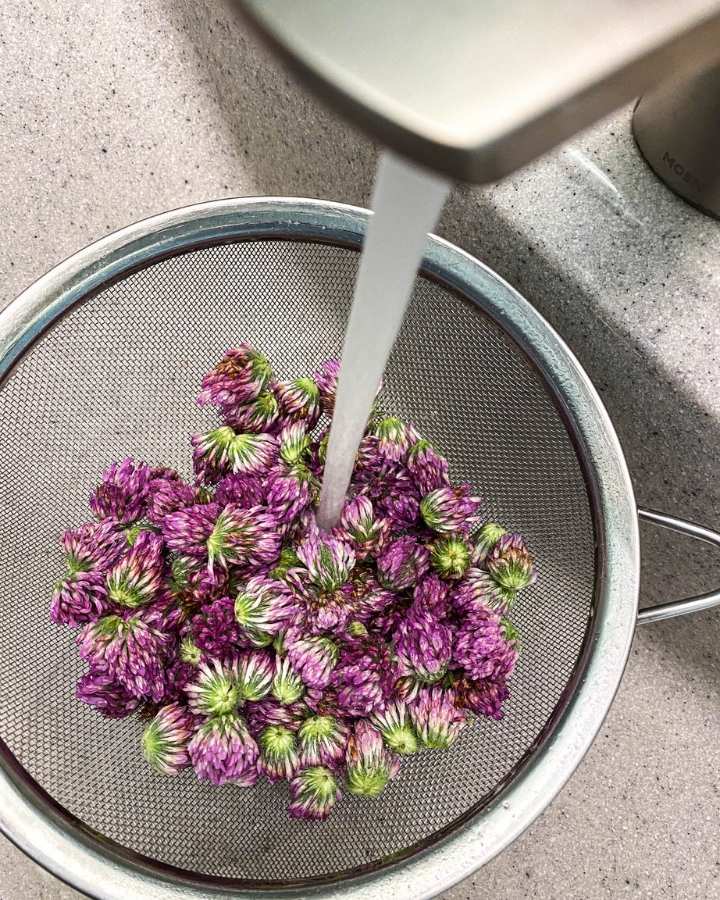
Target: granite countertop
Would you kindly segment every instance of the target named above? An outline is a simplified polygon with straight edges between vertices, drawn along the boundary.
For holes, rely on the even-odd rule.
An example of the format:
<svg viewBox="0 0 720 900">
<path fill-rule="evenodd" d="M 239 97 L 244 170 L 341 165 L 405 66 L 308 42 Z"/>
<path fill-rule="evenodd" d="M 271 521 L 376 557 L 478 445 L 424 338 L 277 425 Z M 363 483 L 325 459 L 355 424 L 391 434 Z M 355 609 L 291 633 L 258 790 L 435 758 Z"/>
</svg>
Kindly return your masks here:
<svg viewBox="0 0 720 900">
<path fill-rule="evenodd" d="M 210 198 L 255 194 L 313 195 L 366 206 L 376 157 L 375 147 L 312 100 L 246 35 L 229 21 L 219 0 L 115 0 L 110 5 L 62 0 L 6 0 L 0 44 L 0 156 L 6 232 L 0 248 L 1 306 L 60 259 L 109 231 L 158 211 Z M 493 267 L 532 301 L 566 339 L 596 384 L 622 440 L 640 503 L 720 528 L 718 339 L 720 335 L 720 225 L 676 199 L 648 170 L 633 145 L 626 108 L 501 184 L 483 188 L 457 187 L 437 230 Z M 521 839 L 476 875 L 447 893 L 446 898 L 602 898 L 622 895 L 683 900 L 720 896 L 718 747 L 720 743 L 720 612 L 640 628 L 616 702 L 588 756 L 557 800 Z M 720 583 L 720 557 L 683 540 L 643 531 L 643 603 L 657 602 Z M 0 845 L 0 898 L 68 898 L 80 895 L 44 874 L 4 840 Z"/>
</svg>

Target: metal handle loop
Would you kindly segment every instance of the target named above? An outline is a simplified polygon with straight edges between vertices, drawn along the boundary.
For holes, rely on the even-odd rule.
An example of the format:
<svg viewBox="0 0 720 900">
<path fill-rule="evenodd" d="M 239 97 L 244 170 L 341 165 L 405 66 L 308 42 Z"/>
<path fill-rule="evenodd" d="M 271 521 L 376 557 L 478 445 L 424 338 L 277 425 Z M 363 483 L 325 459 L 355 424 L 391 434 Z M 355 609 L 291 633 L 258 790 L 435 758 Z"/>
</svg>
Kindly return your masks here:
<svg viewBox="0 0 720 900">
<path fill-rule="evenodd" d="M 638 624 L 645 624 L 709 609 L 720 605 L 720 590 L 710 592 L 676 601 L 672 601 L 638 611 Z M 675 532 L 687 535 L 714 545 L 720 549 L 720 534 L 702 526 L 653 510 L 638 509 L 638 516 L 641 521 L 646 521 Z"/>
</svg>

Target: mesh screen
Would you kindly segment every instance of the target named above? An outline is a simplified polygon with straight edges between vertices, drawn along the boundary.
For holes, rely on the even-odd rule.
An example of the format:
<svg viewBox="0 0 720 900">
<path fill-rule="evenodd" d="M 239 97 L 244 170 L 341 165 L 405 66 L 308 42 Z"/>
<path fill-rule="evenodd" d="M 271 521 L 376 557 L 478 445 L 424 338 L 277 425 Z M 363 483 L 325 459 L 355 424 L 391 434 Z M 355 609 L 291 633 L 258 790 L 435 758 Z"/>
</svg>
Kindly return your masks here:
<svg viewBox="0 0 720 900">
<path fill-rule="evenodd" d="M 248 339 L 269 354 L 280 378 L 311 371 L 325 357 L 339 354 L 358 261 L 355 251 L 318 244 L 266 241 L 214 246 L 155 263 L 109 287 L 65 317 L 30 350 L 0 391 L 0 513 L 3 610 L 0 619 L 0 735 L 28 773 L 63 807 L 101 834 L 146 857 L 206 875 L 279 882 L 327 877 L 381 861 L 434 838 L 474 807 L 481 806 L 532 749 L 567 686 L 581 650 L 594 594 L 594 545 L 589 500 L 572 442 L 537 373 L 500 329 L 466 302 L 425 278 L 418 278 L 412 304 L 387 372 L 382 402 L 387 410 L 410 420 L 449 457 L 453 479 L 470 481 L 485 499 L 487 515 L 525 533 L 539 563 L 539 583 L 524 594 L 513 615 L 524 644 L 503 722 L 480 721 L 467 729 L 450 752 L 425 752 L 405 762 L 400 777 L 374 802 L 344 798 L 325 824 L 309 824 L 288 819 L 286 786 L 260 785 L 251 790 L 202 784 L 189 772 L 171 780 L 154 775 L 142 760 L 138 742 L 143 724 L 136 717 L 111 723 L 73 699 L 74 684 L 82 669 L 69 631 L 48 622 L 50 588 L 62 570 L 58 538 L 63 529 L 88 519 L 87 496 L 106 464 L 127 454 L 172 465 L 189 476 L 189 435 L 214 420 L 192 402 L 201 376 L 233 343 Z"/>
</svg>

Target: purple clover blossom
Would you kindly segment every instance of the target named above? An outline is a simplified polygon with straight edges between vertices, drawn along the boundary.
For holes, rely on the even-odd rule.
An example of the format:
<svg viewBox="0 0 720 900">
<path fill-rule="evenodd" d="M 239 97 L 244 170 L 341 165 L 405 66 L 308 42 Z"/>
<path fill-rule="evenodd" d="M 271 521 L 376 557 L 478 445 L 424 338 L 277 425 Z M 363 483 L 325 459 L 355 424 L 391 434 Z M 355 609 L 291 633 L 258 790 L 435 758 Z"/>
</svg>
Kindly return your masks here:
<svg viewBox="0 0 720 900">
<path fill-rule="evenodd" d="M 509 533 L 500 537 L 485 561 L 486 569 L 502 590 L 516 592 L 534 583 L 536 576 L 532 557 L 521 535 L 516 533 Z"/>
<path fill-rule="evenodd" d="M 322 591 L 330 593 L 338 589 L 348 580 L 350 573 L 355 565 L 355 553 L 349 544 L 332 537 L 310 535 L 297 546 L 297 554 L 308 570 L 310 580 L 316 587 Z"/>
<path fill-rule="evenodd" d="M 234 609 L 234 601 L 228 597 L 221 597 L 204 606 L 201 612 L 194 616 L 191 623 L 191 633 L 197 651 L 225 662 L 231 662 L 237 654 L 240 647 L 247 645 L 242 631 L 235 618 Z"/>
<path fill-rule="evenodd" d="M 213 499 L 222 506 L 232 503 L 243 508 L 247 508 L 264 505 L 266 501 L 266 490 L 264 476 L 258 475 L 230 474 L 219 481 Z"/>
<path fill-rule="evenodd" d="M 279 418 L 279 407 L 277 398 L 273 390 L 265 390 L 254 399 L 243 405 L 223 407 L 223 418 L 224 422 L 238 432 L 254 433 L 270 431 Z"/>
<path fill-rule="evenodd" d="M 291 780 L 298 771 L 299 763 L 295 734 L 287 728 L 281 725 L 270 725 L 261 731 L 258 738 L 260 753 L 259 767 L 271 783 L 282 780 Z"/>
<path fill-rule="evenodd" d="M 234 603 L 234 616 L 242 631 L 255 646 L 266 646 L 296 616 L 300 608 L 297 600 L 286 584 L 280 581 L 257 576 L 250 579 L 237 596 Z"/>
<path fill-rule="evenodd" d="M 138 698 L 129 693 L 125 687 L 119 683 L 103 668 L 92 668 L 79 679 L 76 689 L 76 696 L 78 700 L 97 709 L 104 717 L 118 719 L 128 716 L 136 710 L 139 704 Z"/>
<path fill-rule="evenodd" d="M 323 472 L 327 454 L 327 449 L 329 438 L 329 428 L 324 428 L 319 436 L 312 440 L 307 455 L 307 463 L 308 467 L 317 478 L 321 477 Z"/>
<path fill-rule="evenodd" d="M 433 683 L 443 679 L 452 655 L 453 639 L 452 629 L 438 621 L 432 612 L 413 603 L 405 618 L 399 623 L 395 646 L 401 675 L 410 675 L 425 683 Z"/>
<path fill-rule="evenodd" d="M 209 719 L 202 725 L 188 745 L 188 752 L 197 777 L 201 780 L 207 780 L 218 786 L 230 782 L 242 787 L 250 787 L 256 783 L 258 776 L 258 765 L 259 750 L 242 717 L 236 713 L 229 713 Z"/>
<path fill-rule="evenodd" d="M 68 574 L 93 571 L 104 572 L 112 565 L 126 549 L 126 542 L 123 532 L 114 521 L 105 521 L 98 523 L 87 523 L 74 530 L 69 530 L 64 533 L 61 542 Z"/>
<path fill-rule="evenodd" d="M 299 629 L 289 629 L 286 635 L 287 656 L 294 669 L 308 687 L 312 687 L 320 689 L 324 688 L 329 684 L 332 672 L 337 662 L 339 654 L 339 649 L 337 644 L 329 638 L 321 636 L 315 636 L 303 637 Z"/>
<path fill-rule="evenodd" d="M 413 598 L 413 607 L 423 610 L 435 617 L 439 621 L 444 620 L 447 616 L 449 609 L 449 586 L 434 573 L 430 573 L 421 580 L 415 587 Z"/>
<path fill-rule="evenodd" d="M 194 681 L 186 685 L 185 689 L 191 711 L 198 715 L 209 717 L 220 716 L 234 712 L 239 702 L 239 694 L 235 667 L 220 664 L 219 660 L 215 659 L 205 663 L 200 663 L 196 672 Z"/>
<path fill-rule="evenodd" d="M 451 580 L 461 579 L 469 568 L 471 561 L 471 549 L 467 542 L 459 535 L 447 535 L 437 539 L 431 546 L 431 564 L 433 568 L 441 577 Z"/>
<path fill-rule="evenodd" d="M 215 483 L 228 474 L 262 474 L 276 461 L 278 450 L 277 440 L 272 435 L 247 433 L 237 434 L 228 426 L 222 426 L 203 435 L 194 435 L 192 441 L 194 449 L 193 456 L 194 469 L 197 477 L 211 483 Z"/>
<path fill-rule="evenodd" d="M 164 517 L 168 514 L 193 505 L 196 501 L 194 489 L 178 477 L 165 476 L 154 479 L 150 482 L 148 499 L 147 516 L 148 521 L 161 528 Z"/>
<path fill-rule="evenodd" d="M 382 736 L 368 721 L 360 720 L 355 725 L 354 731 L 348 741 L 346 752 L 346 774 L 349 793 L 360 796 L 375 797 L 382 793 L 388 781 L 396 776 L 400 768 L 400 760 L 396 755 L 385 749 Z"/>
<path fill-rule="evenodd" d="M 282 725 L 295 733 L 306 717 L 308 712 L 307 707 L 300 703 L 296 703 L 284 705 L 269 697 L 267 697 L 256 703 L 248 703 L 245 708 L 248 726 L 253 734 L 257 735 L 265 728 L 271 725 Z"/>
<path fill-rule="evenodd" d="M 235 666 L 235 677 L 240 700 L 251 702 L 258 702 L 270 692 L 275 672 L 274 659 L 268 651 L 254 650 L 241 654 Z"/>
<path fill-rule="evenodd" d="M 52 597 L 50 615 L 53 622 L 74 628 L 89 623 L 111 611 L 111 605 L 108 598 L 104 575 L 100 572 L 79 570 L 69 575 L 55 584 Z"/>
<path fill-rule="evenodd" d="M 333 773 L 327 768 L 320 766 L 315 766 L 300 772 L 290 783 L 291 801 L 288 808 L 290 816 L 294 818 L 313 820 L 323 820 L 327 818 L 340 795 L 340 791 Z"/>
<path fill-rule="evenodd" d="M 276 391 L 283 420 L 287 423 L 302 422 L 306 424 L 308 428 L 312 428 L 318 420 L 320 415 L 320 390 L 314 380 L 308 377 L 301 377 L 294 380 L 280 383 Z"/>
<path fill-rule="evenodd" d="M 408 535 L 397 539 L 387 546 L 377 558 L 378 576 L 381 583 L 389 589 L 399 591 L 411 587 L 428 571 L 430 559 L 430 552 L 412 536 Z"/>
<path fill-rule="evenodd" d="M 414 495 L 401 493 L 391 494 L 378 501 L 378 508 L 387 522 L 389 531 L 397 533 L 402 533 L 414 528 L 418 524 L 420 513 L 419 501 Z"/>
<path fill-rule="evenodd" d="M 296 673 L 287 657 L 275 656 L 275 669 L 273 677 L 271 690 L 274 697 L 283 705 L 289 705 L 298 701 L 305 692 L 305 687 L 300 676 Z"/>
<path fill-rule="evenodd" d="M 343 649 L 337 666 L 333 672 L 332 681 L 335 690 L 338 708 L 341 713 L 354 717 L 367 716 L 380 707 L 391 697 L 396 678 L 398 674 L 392 660 L 389 650 L 383 642 L 363 641 L 356 646 L 348 646 Z"/>
<path fill-rule="evenodd" d="M 145 759 L 158 773 L 168 776 L 174 776 L 190 765 L 190 760 L 187 745 L 195 729 L 195 720 L 191 713 L 184 707 L 176 703 L 162 707 L 145 730 L 142 737 L 142 746 Z"/>
<path fill-rule="evenodd" d="M 162 530 L 164 539 L 168 549 L 183 555 L 199 559 L 205 559 L 208 553 L 207 542 L 212 533 L 221 508 L 216 502 L 207 504 L 197 504 L 167 515 L 163 519 Z"/>
<path fill-rule="evenodd" d="M 202 380 L 202 390 L 196 401 L 200 406 L 211 404 L 219 407 L 224 414 L 232 413 L 233 409 L 253 401 L 268 387 L 272 373 L 270 365 L 266 357 L 257 351 L 249 343 L 241 343 L 238 347 L 228 350 L 221 361 Z"/>
<path fill-rule="evenodd" d="M 153 473 L 148 465 L 142 462 L 135 462 L 130 456 L 121 462 L 112 464 L 103 474 L 102 481 L 91 496 L 89 501 L 91 510 L 101 520 L 108 519 L 121 524 L 129 524 L 141 518 L 146 510 L 150 481 Z"/>
<path fill-rule="evenodd" d="M 446 749 L 450 747 L 466 723 L 466 717 L 456 704 L 457 698 L 453 689 L 444 689 L 438 686 L 421 688 L 416 698 L 409 706 L 410 717 L 420 742 L 426 747 L 432 749 Z"/>
<path fill-rule="evenodd" d="M 210 484 L 214 484 L 232 471 L 232 463 L 230 455 L 231 448 L 236 436 L 234 430 L 227 424 L 202 434 L 196 434 L 191 437 L 191 441 L 193 448 L 193 468 L 198 479 Z"/>
<path fill-rule="evenodd" d="M 307 432 L 307 428 L 304 422 L 297 422 L 286 425 L 278 434 L 279 454 L 282 460 L 290 466 L 304 462 L 311 446 L 311 439 Z"/>
<path fill-rule="evenodd" d="M 482 715 L 500 721 L 503 717 L 503 704 L 511 694 L 503 677 L 496 679 L 483 679 L 475 682 L 469 679 L 462 679 L 456 686 L 459 704 L 478 715 Z"/>
<path fill-rule="evenodd" d="M 327 715 L 314 715 L 304 721 L 298 731 L 298 745 L 300 757 L 300 764 L 302 768 L 318 765 L 323 765 L 335 768 L 340 764 L 344 756 L 350 729 L 340 719 Z"/>
<path fill-rule="evenodd" d="M 453 653 L 454 660 L 472 680 L 507 678 L 511 673 L 519 656 L 514 632 L 508 637 L 506 629 L 498 614 L 488 609 L 483 611 L 477 609 L 461 623 L 456 632 Z"/>
<path fill-rule="evenodd" d="M 476 545 L 473 557 L 474 564 L 483 563 L 497 543 L 507 532 L 504 527 L 496 523 L 488 522 L 483 525 L 476 536 Z"/>
<path fill-rule="evenodd" d="M 332 417 L 334 410 L 334 406 L 340 369 L 340 361 L 337 359 L 329 359 L 323 363 L 318 371 L 314 373 L 313 378 L 319 390 L 321 407 L 324 413 Z"/>
<path fill-rule="evenodd" d="M 433 530 L 442 534 L 455 533 L 467 534 L 478 519 L 477 513 L 480 506 L 479 498 L 470 496 L 470 487 L 466 483 L 458 486 L 441 487 L 424 496 L 420 503 L 420 511 L 423 519 L 427 526 Z"/>
<path fill-rule="evenodd" d="M 449 485 L 447 460 L 436 452 L 427 440 L 421 438 L 410 448 L 407 458 L 407 469 L 422 497 L 437 489 Z"/>
<path fill-rule="evenodd" d="M 371 554 L 377 553 L 384 543 L 388 534 L 390 523 L 385 519 L 375 515 L 372 502 L 367 496 L 359 495 L 346 503 L 342 513 L 338 529 L 340 538 L 354 545 L 356 556 L 359 560 L 365 559 Z"/>
<path fill-rule="evenodd" d="M 369 619 L 390 609 L 398 600 L 397 595 L 392 591 L 381 586 L 374 576 L 363 573 L 363 577 L 354 578 L 352 582 L 353 594 L 353 606 L 352 615 L 362 623 L 367 623 Z"/>
<path fill-rule="evenodd" d="M 411 755 L 418 751 L 418 741 L 410 717 L 407 704 L 399 700 L 388 704 L 381 710 L 376 712 L 371 716 L 370 721 L 379 731 L 388 747 L 393 751 L 402 755 Z"/>
<path fill-rule="evenodd" d="M 329 632 L 342 632 L 350 620 L 357 615 L 357 599 L 352 582 L 346 582 L 333 591 L 322 591 L 317 586 L 312 584 L 309 574 L 304 568 L 288 571 L 285 581 L 301 605 L 301 611 L 293 624 L 304 626 L 305 633 L 318 634 Z"/>
<path fill-rule="evenodd" d="M 395 463 L 403 461 L 407 454 L 410 444 L 407 426 L 400 419 L 393 417 L 386 417 L 377 422 L 371 433 L 377 438 L 377 451 L 382 458 Z"/>
<path fill-rule="evenodd" d="M 289 525 L 311 504 L 313 493 L 311 489 L 313 477 L 309 469 L 301 463 L 296 463 L 290 466 L 282 463 L 273 467 L 267 475 L 267 506 L 277 518 L 278 522 L 282 525 Z"/>
<path fill-rule="evenodd" d="M 278 529 L 278 522 L 275 516 L 262 507 L 252 507 L 246 510 L 234 504 L 227 504 L 220 512 L 207 540 L 208 564 L 208 571 L 212 572 L 218 564 L 223 568 L 233 565 L 245 565 L 252 562 L 273 563 L 278 557 L 282 540 L 282 536 Z"/>
<path fill-rule="evenodd" d="M 465 575 L 452 592 L 451 601 L 454 610 L 461 615 L 471 615 L 477 610 L 481 611 L 489 608 L 499 612 L 505 612 L 511 603 L 512 596 L 501 590 L 488 573 L 478 568 L 473 568 L 468 569 Z"/>
<path fill-rule="evenodd" d="M 111 601 L 121 606 L 133 608 L 149 603 L 155 599 L 161 586 L 164 567 L 163 544 L 162 538 L 153 532 L 142 531 L 125 556 L 118 561 L 107 573 L 107 584 L 108 596 Z"/>
<path fill-rule="evenodd" d="M 111 614 L 85 626 L 76 638 L 80 656 L 96 669 L 103 669 L 136 698 L 162 702 L 165 692 L 164 663 L 170 647 L 170 637 L 147 624 L 137 615 L 126 619 Z"/>
<path fill-rule="evenodd" d="M 374 434 L 366 434 L 362 439 L 359 445 L 356 457 L 353 479 L 357 484 L 367 486 L 363 489 L 368 490 L 368 486 L 374 486 L 373 500 L 379 498 L 383 495 L 380 487 L 383 479 L 389 477 L 398 467 L 389 462 L 387 458 L 380 453 L 379 446 L 379 440 Z"/>
</svg>

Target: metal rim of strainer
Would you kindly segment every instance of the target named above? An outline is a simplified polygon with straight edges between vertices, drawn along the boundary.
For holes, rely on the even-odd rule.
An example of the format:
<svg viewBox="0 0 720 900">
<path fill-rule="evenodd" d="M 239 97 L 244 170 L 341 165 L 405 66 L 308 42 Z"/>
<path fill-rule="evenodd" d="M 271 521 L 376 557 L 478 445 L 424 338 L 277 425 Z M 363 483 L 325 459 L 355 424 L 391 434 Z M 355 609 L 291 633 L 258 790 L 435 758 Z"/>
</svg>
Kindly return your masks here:
<svg viewBox="0 0 720 900">
<path fill-rule="evenodd" d="M 550 803 L 583 758 L 603 722 L 622 677 L 636 623 L 640 556 L 637 512 L 630 478 L 618 438 L 592 383 L 561 338 L 519 293 L 478 260 L 441 238 L 430 237 L 421 272 L 477 305 L 509 334 L 542 375 L 573 438 L 585 475 L 593 511 L 596 545 L 596 600 L 591 631 L 571 695 L 548 736 L 519 773 L 478 815 L 427 850 L 365 876 L 312 888 L 312 894 L 328 898 L 355 896 L 375 900 L 389 896 L 417 898 L 434 896 L 472 873 L 518 837 Z M 0 314 L 0 384 L 29 347 L 65 313 L 112 282 L 159 259 L 208 245 L 245 240 L 285 239 L 327 243 L 360 249 L 370 212 L 331 202 L 290 198 L 249 198 L 215 201 L 182 208 L 138 222 L 100 240 L 65 260 L 28 288 Z M 135 895 L 156 900 L 175 900 L 206 897 L 266 897 L 290 893 L 282 890 L 237 889 L 229 885 L 200 883 L 192 874 L 154 863 L 97 834 L 64 810 L 28 775 L 0 739 L 0 831 L 43 867 L 89 896 L 118 899 Z"/>
</svg>

